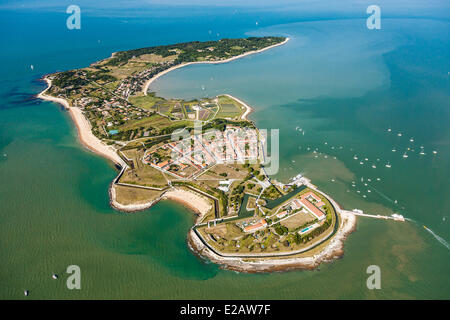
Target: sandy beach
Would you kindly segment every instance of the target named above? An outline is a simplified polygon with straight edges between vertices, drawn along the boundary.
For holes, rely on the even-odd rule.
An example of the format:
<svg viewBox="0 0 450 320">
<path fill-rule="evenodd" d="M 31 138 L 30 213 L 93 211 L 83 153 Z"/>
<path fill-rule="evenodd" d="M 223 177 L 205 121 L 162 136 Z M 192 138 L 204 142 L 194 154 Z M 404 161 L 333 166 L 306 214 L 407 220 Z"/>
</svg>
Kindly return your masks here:
<svg viewBox="0 0 450 320">
<path fill-rule="evenodd" d="M 356 216 L 343 210 L 331 199 L 340 217 L 340 225 L 336 233 L 322 250 L 314 256 L 306 257 L 296 257 L 280 256 L 270 258 L 263 254 L 256 254 L 251 258 L 234 254 L 217 253 L 203 243 L 192 228 L 188 235 L 188 245 L 198 255 L 232 270 L 243 272 L 263 272 L 278 271 L 290 269 L 313 269 L 323 262 L 331 261 L 342 256 L 345 238 L 356 228 Z M 173 187 L 168 189 L 156 199 L 145 203 L 129 204 L 125 205 L 117 202 L 115 184 L 116 178 L 109 189 L 112 207 L 125 212 L 133 212 L 148 209 L 160 200 L 169 199 L 177 202 L 189 208 L 199 215 L 196 221 L 201 221 L 213 207 L 212 203 L 205 196 L 193 191 L 178 187 Z M 118 154 L 115 148 L 104 143 L 93 134 L 91 124 L 79 108 L 71 107 L 67 100 L 46 95 L 46 91 L 51 87 L 52 83 L 50 79 L 44 78 L 48 85 L 46 89 L 37 95 L 38 98 L 59 103 L 67 109 L 77 128 L 79 141 L 88 149 L 120 165 L 124 171 L 127 165 Z M 152 82 L 161 76 L 173 70 L 190 64 L 205 63 L 225 63 L 244 56 L 264 51 L 287 42 L 289 38 L 281 43 L 256 51 L 251 52 L 222 61 L 206 62 L 193 62 L 180 65 L 170 68 L 160 73 L 148 81 L 144 87 L 145 95 Z M 253 110 L 248 104 L 226 93 L 225 95 L 243 105 L 246 109 L 242 116 L 243 120 L 248 120 L 248 116 Z"/>
<path fill-rule="evenodd" d="M 248 52 L 228 59 L 217 61 L 205 61 L 189 62 L 174 66 L 159 73 L 150 79 L 145 82 L 142 92 L 146 95 L 149 87 L 152 83 L 160 77 L 176 69 L 195 64 L 216 64 L 227 63 L 240 58 L 265 51 L 275 47 L 283 45 L 291 39 L 287 37 L 283 42 L 258 50 Z"/>
<path fill-rule="evenodd" d="M 209 201 L 203 196 L 199 194 L 189 190 L 178 188 L 173 188 L 164 193 L 163 197 L 180 203 L 195 211 L 199 215 L 197 219 L 199 221 L 212 209 L 212 205 L 210 201 Z"/>
<path fill-rule="evenodd" d="M 247 104 L 241 100 L 231 95 L 227 94 L 223 94 L 223 95 L 235 100 L 236 101 L 241 104 L 246 108 L 246 110 L 242 116 L 241 115 L 241 119 L 246 120 L 248 120 L 248 117 L 250 113 L 254 111 L 254 109 Z"/>
<path fill-rule="evenodd" d="M 117 201 L 115 185 L 113 181 L 109 189 L 110 201 L 111 206 L 117 210 L 130 213 L 131 212 L 135 212 L 145 210 L 151 207 L 162 199 L 162 196 L 161 196 L 154 200 L 145 203 L 135 204 L 130 204 L 126 205 L 122 204 Z"/>
<path fill-rule="evenodd" d="M 45 93 L 51 86 L 51 80 L 47 78 L 43 78 L 47 83 L 47 88 L 37 95 L 38 98 L 58 103 L 62 105 L 67 109 L 77 128 L 78 135 L 80 143 L 91 151 L 104 157 L 110 160 L 124 168 L 127 165 L 117 153 L 116 149 L 103 143 L 103 142 L 92 134 L 91 125 L 80 109 L 75 107 L 71 107 L 67 100 L 46 95 Z M 179 188 L 173 188 L 164 193 L 161 197 L 148 203 L 132 205 L 125 205 L 121 204 L 116 201 L 116 193 L 113 182 L 110 188 L 111 205 L 115 208 L 122 211 L 129 212 L 139 211 L 147 209 L 162 199 L 168 199 L 179 202 L 199 214 L 198 219 L 202 219 L 205 214 L 211 210 L 212 206 L 210 202 L 201 195 L 190 191 Z"/>
<path fill-rule="evenodd" d="M 157 198 L 149 202 L 137 204 L 129 204 L 125 205 L 117 202 L 115 185 L 113 182 L 110 189 L 111 206 L 118 210 L 126 212 L 134 212 L 148 209 L 161 200 L 169 200 L 177 202 L 195 212 L 198 216 L 196 221 L 201 221 L 206 214 L 212 209 L 212 203 L 205 197 L 192 191 L 186 189 L 173 187 L 164 192 Z"/>
<path fill-rule="evenodd" d="M 46 95 L 45 92 L 50 88 L 52 83 L 50 79 L 44 78 L 48 85 L 46 89 L 37 95 L 38 98 L 45 100 L 52 101 L 58 103 L 62 105 L 67 109 L 77 128 L 78 136 L 81 144 L 91 151 L 104 157 L 110 160 L 119 165 L 124 166 L 125 164 L 124 162 L 117 153 L 115 148 L 111 146 L 105 144 L 92 133 L 91 129 L 91 125 L 84 115 L 80 109 L 75 107 L 71 107 L 67 100 Z"/>
</svg>

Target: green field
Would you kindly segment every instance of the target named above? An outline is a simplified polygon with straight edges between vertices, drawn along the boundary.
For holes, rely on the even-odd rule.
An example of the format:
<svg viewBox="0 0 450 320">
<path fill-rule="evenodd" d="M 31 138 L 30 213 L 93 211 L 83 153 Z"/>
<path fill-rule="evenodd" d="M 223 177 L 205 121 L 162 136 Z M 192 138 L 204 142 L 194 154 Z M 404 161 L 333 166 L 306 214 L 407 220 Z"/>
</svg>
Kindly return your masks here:
<svg viewBox="0 0 450 320">
<path fill-rule="evenodd" d="M 122 183 L 133 184 L 146 186 L 157 187 L 163 187 L 167 185 L 167 181 L 162 173 L 158 170 L 150 166 L 143 163 L 142 160 L 144 153 L 143 151 L 134 149 L 135 150 L 129 150 L 125 152 L 127 158 L 133 161 L 133 167 L 126 170 L 118 182 Z"/>
<path fill-rule="evenodd" d="M 129 98 L 129 101 L 134 105 L 141 108 L 149 110 L 155 110 L 155 104 L 160 101 L 164 101 L 164 99 L 150 95 L 143 95 L 141 96 L 133 96 Z"/>
<path fill-rule="evenodd" d="M 216 116 L 216 118 L 224 118 L 237 119 L 243 114 L 245 110 L 244 110 L 243 106 L 233 99 L 226 96 L 220 96 L 218 97 L 219 103 L 219 110 Z"/>
<path fill-rule="evenodd" d="M 114 186 L 116 193 L 116 201 L 123 205 L 138 204 L 142 204 L 147 203 L 153 201 L 159 197 L 162 193 L 162 191 L 142 189 L 142 188 L 129 187 L 125 186 L 116 185 Z"/>
<path fill-rule="evenodd" d="M 159 129 L 161 129 L 170 126 L 172 123 L 169 119 L 160 115 L 156 114 L 155 114 L 148 117 L 134 121 L 130 121 L 123 125 L 120 129 L 124 131 L 137 128 L 144 127 L 153 127 Z"/>
</svg>

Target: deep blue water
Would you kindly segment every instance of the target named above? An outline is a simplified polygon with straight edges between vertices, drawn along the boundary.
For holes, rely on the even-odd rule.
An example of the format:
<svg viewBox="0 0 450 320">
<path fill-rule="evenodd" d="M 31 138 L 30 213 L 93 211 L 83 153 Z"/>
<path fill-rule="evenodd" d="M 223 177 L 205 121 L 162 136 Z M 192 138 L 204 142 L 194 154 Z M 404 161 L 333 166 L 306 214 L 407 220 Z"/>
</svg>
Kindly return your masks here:
<svg viewBox="0 0 450 320">
<path fill-rule="evenodd" d="M 36 297 L 151 297 L 235 298 L 448 298 L 448 268 L 450 261 L 449 249 L 421 226 L 426 225 L 446 242 L 450 242 L 449 217 L 450 166 L 449 95 L 450 49 L 448 7 L 445 1 L 419 2 L 382 1 L 382 31 L 368 31 L 365 26 L 367 3 L 353 1 L 336 6 L 329 2 L 308 5 L 285 1 L 275 4 L 265 0 L 262 5 L 252 1 L 243 7 L 233 1 L 229 7 L 141 5 L 110 1 L 93 4 L 88 1 L 79 1 L 82 11 L 82 30 L 67 30 L 65 8 L 70 3 L 18 1 L 0 5 L 1 52 L 0 101 L 0 154 L 8 153 L 0 161 L 2 200 L 5 205 L 0 208 L 3 228 L 1 242 L 4 256 L 0 275 L 6 286 L 0 297 L 20 297 L 25 286 L 42 284 L 40 273 L 68 260 L 85 261 L 95 275 L 91 280 L 99 285 L 74 296 L 62 291 L 51 291 L 46 284 Z M 107 186 L 114 172 L 107 162 L 79 148 L 69 119 L 58 106 L 32 99 L 45 86 L 37 80 L 45 73 L 86 66 L 116 51 L 161 44 L 265 34 L 287 35 L 292 38 L 288 45 L 224 65 L 194 66 L 178 70 L 159 79 L 151 88 L 166 96 L 189 97 L 230 93 L 250 103 L 257 111 L 251 116 L 261 128 L 280 128 L 281 163 L 277 178 L 285 179 L 301 171 L 348 209 L 355 207 L 379 213 L 399 212 L 416 222 L 401 225 L 361 219 L 356 233 L 349 238 L 344 259 L 323 268 L 320 273 L 297 272 L 273 275 L 238 275 L 201 263 L 188 251 L 182 234 L 192 222 L 181 207 L 165 204 L 134 217 L 114 213 L 108 206 Z M 368 292 L 364 286 L 365 266 L 378 263 L 383 269 L 385 290 L 378 293 Z M 375 170 L 352 159 L 354 154 L 374 160 L 382 158 Z M 111 289 L 110 278 L 121 272 L 119 292 Z M 413 148 L 407 160 L 400 157 L 408 147 Z M 423 145 L 428 155 L 420 157 L 417 150 Z M 97 261 L 89 255 L 90 250 L 100 255 Z M 382 166 L 386 160 L 392 164 L 391 171 Z M 160 244 L 167 238 L 175 239 L 166 246 Z M 360 178 L 373 180 L 366 187 Z M 307 132 L 303 136 L 295 127 L 302 127 Z M 316 147 L 321 156 L 315 158 L 312 152 Z M 338 290 L 329 291 L 330 280 Z M 147 290 L 151 282 L 158 290 Z M 360 195 L 350 184 L 356 182 Z M 11 270 L 17 275 L 12 281 Z"/>
</svg>

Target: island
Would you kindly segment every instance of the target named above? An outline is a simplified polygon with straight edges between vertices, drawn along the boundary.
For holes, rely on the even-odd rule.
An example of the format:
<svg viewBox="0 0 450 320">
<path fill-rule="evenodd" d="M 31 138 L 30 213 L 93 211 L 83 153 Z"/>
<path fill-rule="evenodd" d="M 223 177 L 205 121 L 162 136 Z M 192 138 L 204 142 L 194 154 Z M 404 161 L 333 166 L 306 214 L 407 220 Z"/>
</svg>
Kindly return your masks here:
<svg viewBox="0 0 450 320">
<path fill-rule="evenodd" d="M 316 268 L 319 264 L 342 256 L 344 239 L 355 229 L 356 219 L 352 212 L 344 210 L 329 196 L 322 192 L 305 177 L 299 175 L 284 183 L 266 175 L 264 149 L 266 138 L 248 117 L 252 108 L 244 102 L 228 94 L 190 100 L 160 97 L 154 92 L 148 92 L 149 85 L 160 76 L 177 68 L 196 63 L 223 63 L 285 44 L 290 38 L 266 36 L 157 46 L 113 53 L 111 57 L 96 62 L 85 68 L 54 73 L 43 76 L 48 86 L 37 97 L 62 104 L 76 124 L 81 143 L 90 150 L 114 162 L 119 172 L 109 188 L 111 206 L 119 211 L 132 212 L 147 209 L 162 199 L 170 199 L 181 203 L 190 208 L 197 214 L 197 218 L 187 237 L 189 247 L 198 255 L 232 270 L 247 272 L 264 272 L 300 268 Z"/>
</svg>

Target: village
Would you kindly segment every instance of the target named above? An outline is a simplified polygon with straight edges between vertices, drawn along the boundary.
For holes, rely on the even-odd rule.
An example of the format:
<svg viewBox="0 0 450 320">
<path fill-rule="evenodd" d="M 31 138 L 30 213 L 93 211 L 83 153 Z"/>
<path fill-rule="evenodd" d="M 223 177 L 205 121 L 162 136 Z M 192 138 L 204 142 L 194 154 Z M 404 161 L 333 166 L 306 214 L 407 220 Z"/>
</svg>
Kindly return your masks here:
<svg viewBox="0 0 450 320">
<path fill-rule="evenodd" d="M 201 242 L 212 251 L 222 254 L 277 254 L 294 253 L 305 250 L 313 244 L 324 242 L 334 234 L 339 221 L 335 208 L 327 198 L 306 181 L 300 179 L 285 185 L 269 177 L 265 170 L 265 138 L 247 117 L 252 109 L 243 102 L 227 94 L 188 101 L 181 99 L 165 99 L 147 91 L 149 81 L 173 67 L 204 61 L 224 61 L 231 56 L 236 56 L 249 51 L 250 45 L 253 49 L 286 43 L 286 38 L 250 38 L 246 40 L 228 40 L 206 43 L 192 43 L 146 48 L 116 53 L 109 58 L 93 64 L 86 68 L 49 75 L 50 86 L 48 93 L 58 98 L 65 99 L 74 107 L 80 110 L 89 122 L 91 133 L 120 155 L 124 165 L 112 188 L 113 205 L 123 210 L 133 210 L 148 207 L 167 196 L 177 193 L 190 196 L 197 206 L 204 208 L 192 230 Z M 187 203 L 186 199 L 178 200 Z"/>
<path fill-rule="evenodd" d="M 179 141 L 168 143 L 146 153 L 143 159 L 143 162 L 155 168 L 180 179 L 193 179 L 215 164 L 257 162 L 261 154 L 260 149 L 260 142 L 258 133 L 255 129 L 243 128 L 228 125 L 224 132 L 217 130 L 212 130 L 202 134 L 190 136 Z"/>
</svg>

